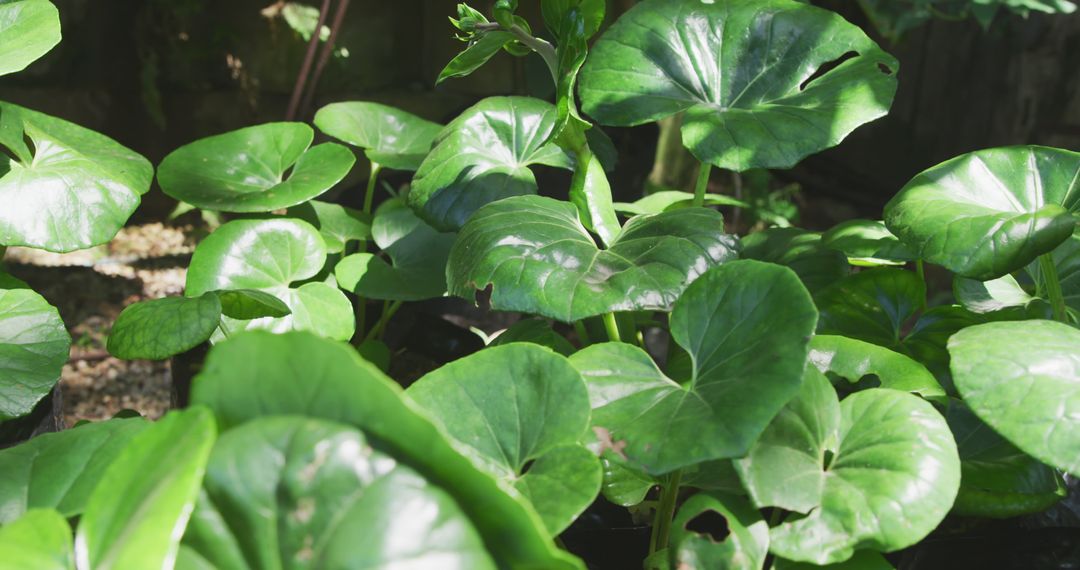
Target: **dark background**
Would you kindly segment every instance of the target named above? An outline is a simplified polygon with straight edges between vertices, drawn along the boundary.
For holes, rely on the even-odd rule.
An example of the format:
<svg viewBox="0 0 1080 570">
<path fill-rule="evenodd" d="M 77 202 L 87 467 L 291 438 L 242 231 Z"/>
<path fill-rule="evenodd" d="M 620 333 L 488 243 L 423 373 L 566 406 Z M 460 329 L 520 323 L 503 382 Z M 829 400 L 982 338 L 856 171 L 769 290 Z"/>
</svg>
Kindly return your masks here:
<svg viewBox="0 0 1080 570">
<path fill-rule="evenodd" d="M 261 15 L 273 0 L 54 0 L 62 16 L 63 42 L 26 71 L 0 79 L 0 98 L 47 112 L 107 134 L 158 163 L 170 150 L 201 137 L 267 121 L 282 120 L 307 44 L 283 19 Z M 854 1 L 822 0 L 816 3 L 837 11 L 863 28 L 901 61 L 900 86 L 890 116 L 856 130 L 841 146 L 812 157 L 790 172 L 776 173 L 780 181 L 801 183 L 807 200 L 838 205 L 837 219 L 854 215 L 879 218 L 881 206 L 914 174 L 945 159 L 976 148 L 1013 144 L 1041 144 L 1080 150 L 1080 15 L 999 15 L 988 32 L 972 21 L 930 21 L 894 43 L 881 39 Z M 377 100 L 443 122 L 481 97 L 498 94 L 550 95 L 550 81 L 536 55 L 521 60 L 503 53 L 471 77 L 433 85 L 440 68 L 461 48 L 446 17 L 454 15 L 455 0 L 352 0 L 337 43 L 349 56 L 332 58 L 320 82 L 314 104 L 302 121 L 323 104 L 343 100 Z M 639 196 L 654 155 L 656 126 L 609 130 L 620 149 L 622 164 L 614 185 L 618 199 Z M 135 220 L 161 218 L 173 205 L 156 188 L 146 199 Z M 541 28 L 536 1 L 523 0 L 521 13 Z M 634 0 L 609 0 L 609 23 Z M 361 165 L 353 174 L 354 184 L 367 174 Z M 481 0 L 473 5 L 487 11 L 492 0 Z"/>
</svg>

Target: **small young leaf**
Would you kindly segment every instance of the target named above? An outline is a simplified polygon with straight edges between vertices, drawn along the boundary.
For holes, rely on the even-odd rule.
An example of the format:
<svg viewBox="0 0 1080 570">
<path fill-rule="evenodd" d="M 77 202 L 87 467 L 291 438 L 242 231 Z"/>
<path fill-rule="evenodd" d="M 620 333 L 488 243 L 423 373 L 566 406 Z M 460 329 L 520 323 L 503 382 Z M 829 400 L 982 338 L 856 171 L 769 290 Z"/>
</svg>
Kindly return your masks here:
<svg viewBox="0 0 1080 570">
<path fill-rule="evenodd" d="M 29 511 L 21 518 L 0 528 L 0 570 L 74 570 L 74 563 L 72 545 L 72 532 L 67 520 L 56 511 L 43 509 Z"/>
<path fill-rule="evenodd" d="M 393 107 L 365 101 L 350 101 L 330 104 L 320 109 L 314 117 L 314 124 L 323 132 L 339 140 L 363 149 L 370 160 L 384 167 L 400 170 L 415 171 L 430 150 L 442 126 Z"/>
<path fill-rule="evenodd" d="M 107 347 L 110 354 L 118 358 L 129 360 L 140 359 L 163 360 L 188 351 L 208 340 L 219 325 L 222 313 L 222 304 L 217 294 L 207 293 L 197 297 L 169 297 L 139 302 L 126 307 L 117 318 L 109 335 Z"/>
<path fill-rule="evenodd" d="M 57 310 L 42 297 L 17 280 L 0 272 L 0 422 L 29 414 L 36 404 L 49 393 L 59 380 L 62 369 L 68 358 L 71 339 Z"/>
<path fill-rule="evenodd" d="M 480 32 L 479 38 L 473 41 L 467 48 L 452 59 L 439 74 L 436 84 L 450 78 L 467 76 L 482 66 L 496 54 L 500 52 L 506 45 L 514 41 L 514 35 L 509 32 L 497 30 Z"/>
<path fill-rule="evenodd" d="M 914 253 L 886 228 L 883 222 L 867 220 L 850 220 L 833 227 L 822 235 L 822 244 L 827 247 L 844 253 L 852 265 L 861 266 L 902 265 L 916 259 Z"/>
<path fill-rule="evenodd" d="M 300 205 L 292 207 L 287 210 L 286 216 L 305 221 L 318 229 L 326 244 L 327 252 L 331 254 L 342 253 L 350 242 L 367 240 L 371 235 L 371 216 L 358 210 L 341 206 L 333 203 L 311 200 Z"/>
<path fill-rule="evenodd" d="M 219 291 L 215 292 L 220 301 L 222 314 L 230 318 L 241 320 L 249 320 L 267 317 L 278 318 L 292 314 L 290 308 L 282 301 L 276 297 L 265 292 L 249 289 L 241 289 L 239 290 Z"/>
<path fill-rule="evenodd" d="M 0 76 L 20 71 L 44 55 L 61 41 L 61 30 L 59 14 L 55 6 L 47 0 L 10 0 L 0 4 L 0 22 L 4 22 L 0 28 Z"/>
</svg>

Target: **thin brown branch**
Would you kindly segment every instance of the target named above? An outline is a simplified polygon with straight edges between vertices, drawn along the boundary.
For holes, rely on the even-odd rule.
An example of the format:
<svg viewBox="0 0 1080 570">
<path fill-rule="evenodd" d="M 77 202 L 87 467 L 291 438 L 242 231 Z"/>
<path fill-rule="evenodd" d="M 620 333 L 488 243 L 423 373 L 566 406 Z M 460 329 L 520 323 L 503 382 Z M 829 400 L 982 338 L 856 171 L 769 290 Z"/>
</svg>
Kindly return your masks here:
<svg viewBox="0 0 1080 570">
<path fill-rule="evenodd" d="M 306 54 L 295 83 L 285 117 L 287 121 L 295 120 L 307 78 L 310 73 L 320 38 L 322 28 L 329 12 L 331 0 L 323 0 L 317 23 L 308 44 Z"/>
<path fill-rule="evenodd" d="M 300 114 L 305 117 L 309 113 L 316 90 L 323 71 L 334 49 L 337 36 L 342 25 L 350 0 L 339 0 L 327 41 L 323 45 L 314 73 L 308 83 L 307 90 L 300 106 Z"/>
</svg>

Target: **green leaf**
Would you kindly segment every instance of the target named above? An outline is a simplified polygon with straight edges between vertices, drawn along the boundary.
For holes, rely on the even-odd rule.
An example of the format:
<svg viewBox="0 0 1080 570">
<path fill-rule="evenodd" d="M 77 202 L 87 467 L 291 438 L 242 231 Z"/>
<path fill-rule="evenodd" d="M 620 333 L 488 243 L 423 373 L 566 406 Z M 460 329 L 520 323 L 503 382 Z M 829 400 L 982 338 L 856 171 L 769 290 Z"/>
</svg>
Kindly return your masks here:
<svg viewBox="0 0 1080 570">
<path fill-rule="evenodd" d="M 1021 450 L 1050 465 L 1074 474 L 1080 473 L 1080 417 L 1074 411 L 1080 404 L 1080 331 L 1066 325 L 1050 321 L 989 322 L 967 328 L 953 335 L 948 342 L 953 378 L 958 390 L 975 415 Z"/>
<path fill-rule="evenodd" d="M 579 80 L 584 111 L 603 125 L 635 126 L 683 112 L 682 142 L 698 159 L 726 169 L 742 171 L 754 168 L 789 168 L 808 155 L 836 145 L 858 126 L 887 114 L 895 89 L 898 63 L 856 27 L 832 12 L 786 0 L 718 0 L 708 3 L 697 0 L 644 0 L 625 13 L 596 42 Z M 844 60 L 830 70 L 828 63 Z"/>
<path fill-rule="evenodd" d="M 211 454 L 201 499 L 183 542 L 213 567 L 226 568 L 388 568 L 399 566 L 496 569 L 476 529 L 450 495 L 416 471 L 396 461 L 393 456 L 372 447 L 363 433 L 349 426 L 323 420 L 295 417 L 267 417 L 253 420 L 222 435 Z"/>
<path fill-rule="evenodd" d="M 587 149 L 582 149 L 583 155 L 588 157 L 584 172 L 580 177 L 576 172 L 569 191 L 569 199 L 578 209 L 579 219 L 588 230 L 598 235 L 603 245 L 610 246 L 616 241 L 622 229 L 613 206 L 610 184 L 599 158 Z"/>
<path fill-rule="evenodd" d="M 945 392 L 931 373 L 921 364 L 904 355 L 871 343 L 840 336 L 818 335 L 811 340 L 809 360 L 820 372 L 835 374 L 853 383 L 857 383 L 866 376 L 873 375 L 880 381 L 880 387 L 913 393 L 933 402 L 945 402 Z"/>
<path fill-rule="evenodd" d="M 28 414 L 40 400 L 46 396 L 60 379 L 61 371 L 68 358 L 71 339 L 57 310 L 42 297 L 17 280 L 10 278 L 0 282 L 0 421 L 16 418 Z M 7 276 L 0 272 L 0 279 Z"/>
<path fill-rule="evenodd" d="M 164 192 L 174 198 L 203 209 L 231 212 L 268 212 L 298 205 L 322 194 L 346 177 L 356 158 L 349 149 L 336 143 L 325 143 L 310 147 L 314 134 L 313 128 L 301 123 L 267 123 L 201 139 L 183 146 L 166 156 L 158 168 L 158 181 Z"/>
<path fill-rule="evenodd" d="M 436 84 L 450 78 L 467 76 L 482 66 L 509 43 L 515 41 L 513 33 L 497 30 L 484 32 L 469 44 L 467 48 L 453 58 L 439 74 Z"/>
<path fill-rule="evenodd" d="M 220 301 L 222 314 L 233 319 L 242 320 L 249 320 L 267 317 L 284 317 L 292 313 L 289 307 L 282 301 L 273 295 L 260 291 L 248 289 L 221 291 L 214 292 Z"/>
<path fill-rule="evenodd" d="M 0 524 L 6 524 L 18 518 L 31 509 L 55 509 L 66 517 L 74 517 L 81 514 L 91 492 L 102 478 L 106 469 L 132 438 L 150 425 L 140 418 L 116 419 L 86 424 L 72 429 L 40 435 L 16 446 L 0 451 Z"/>
<path fill-rule="evenodd" d="M 32 161 L 0 159 L 0 200 L 5 206 L 0 209 L 0 244 L 26 246 L 56 252 L 67 252 L 99 245 L 112 239 L 139 205 L 141 196 L 148 191 L 153 177 L 153 168 L 146 159 L 105 136 L 60 119 L 8 103 L 0 102 L 0 114 L 7 130 L 0 141 L 7 147 L 14 138 L 20 145 L 26 136 L 34 146 Z M 12 5 L 5 2 L 0 8 Z"/>
<path fill-rule="evenodd" d="M 529 499 L 553 537 L 558 535 L 590 505 L 600 490 L 602 474 L 598 458 L 579 444 L 588 427 L 590 412 L 588 394 L 580 375 L 563 357 L 543 348 L 528 344 L 512 344 L 485 350 L 446 365 L 428 374 L 409 387 L 405 393 L 446 430 L 461 452 L 494 476 L 514 486 Z"/>
<path fill-rule="evenodd" d="M 287 210 L 287 217 L 300 219 L 309 223 L 318 229 L 326 244 L 328 253 L 334 254 L 343 252 L 349 242 L 367 240 L 371 234 L 371 216 L 358 210 L 341 206 L 337 204 L 313 200 L 291 208 Z"/>
<path fill-rule="evenodd" d="M 1059 473 L 1014 447 L 973 414 L 970 409 L 959 401 L 951 400 L 945 416 L 956 440 L 961 461 L 961 486 L 952 512 L 957 515 L 999 518 L 1006 518 L 1044 511 L 1066 496 L 1066 488 Z"/>
<path fill-rule="evenodd" d="M 592 426 L 605 429 L 630 463 L 655 476 L 704 461 L 744 455 L 773 417 L 798 390 L 817 315 L 808 293 L 791 270 L 758 261 L 743 260 L 726 263 L 697 279 L 676 303 L 670 319 L 672 339 L 691 354 L 694 366 L 693 378 L 683 386 L 664 375 L 644 350 L 619 342 L 593 345 L 571 356 L 571 361 L 585 376 L 593 409 Z"/>
<path fill-rule="evenodd" d="M 520 320 L 509 328 L 502 332 L 490 342 L 488 346 L 500 346 L 512 343 L 526 342 L 546 347 L 564 356 L 570 356 L 575 350 L 572 344 L 564 337 L 552 329 L 550 324 L 546 319 L 532 318 L 526 318 Z"/>
<path fill-rule="evenodd" d="M 9 0 L 0 5 L 0 63 L 0 76 L 20 71 L 55 47 L 61 41 L 61 30 L 58 10 L 52 3 L 46 0 Z"/>
<path fill-rule="evenodd" d="M 981 280 L 994 279 L 1019 269 L 1062 244 L 1074 233 L 1080 209 L 1080 153 L 1045 147 L 1026 146 L 989 149 L 968 153 L 944 162 L 921 173 L 911 180 L 885 207 L 885 224 L 922 259 L 942 265 L 961 276 Z"/>
<path fill-rule="evenodd" d="M 196 407 L 180 412 L 173 411 L 135 437 L 109 466 L 89 498 L 79 524 L 75 542 L 75 552 L 79 568 L 112 569 L 171 567 L 176 556 L 181 536 L 191 514 L 216 434 L 213 416 L 206 408 Z"/>
<path fill-rule="evenodd" d="M 764 565 L 769 543 L 769 526 L 745 498 L 719 493 L 698 493 L 683 503 L 672 523 L 670 555 L 671 568 L 722 568 L 732 570 L 758 570 Z M 698 525 L 705 526 L 722 522 L 729 534 L 721 538 L 712 536 L 708 530 L 699 529 Z"/>
<path fill-rule="evenodd" d="M 411 301 L 440 297 L 446 293 L 446 263 L 456 235 L 438 232 L 422 220 L 398 197 L 382 203 L 377 210 L 371 227 L 373 239 L 385 256 L 367 253 L 359 253 L 347 256 L 336 265 L 335 273 L 339 286 L 364 298 Z"/>
<path fill-rule="evenodd" d="M 852 265 L 871 267 L 885 265 L 902 265 L 916 259 L 916 255 L 885 227 L 884 222 L 857 219 L 844 222 L 833 227 L 822 235 L 822 244 L 827 247 L 844 253 Z"/>
<path fill-rule="evenodd" d="M 877 552 L 866 550 L 857 550 L 852 557 L 842 562 L 831 564 L 822 565 L 800 562 L 795 562 L 778 557 L 774 559 L 772 570 L 894 570 L 894 566 L 883 556 Z"/>
<path fill-rule="evenodd" d="M 780 413 L 745 457 L 734 462 L 756 508 L 774 506 L 808 515 L 792 517 L 770 530 L 771 552 L 786 559 L 821 564 L 839 563 L 851 557 L 856 548 L 885 551 L 898 550 L 918 542 L 937 526 L 948 512 L 959 489 L 960 467 L 956 446 L 944 418 L 928 403 L 912 395 L 888 389 L 871 389 L 850 395 L 841 404 L 826 378 L 815 370 L 809 370 L 800 393 Z"/>
<path fill-rule="evenodd" d="M 442 126 L 396 108 L 372 102 L 354 101 L 334 103 L 321 108 L 314 117 L 314 124 L 323 132 L 339 140 L 363 149 L 370 161 L 384 167 L 398 170 L 415 171 L 429 152 Z"/>
<path fill-rule="evenodd" d="M 234 220 L 220 227 L 198 245 L 192 257 L 187 276 L 186 295 L 193 297 L 214 291 L 248 289 L 267 293 L 281 299 L 293 313 L 281 318 L 269 317 L 239 322 L 225 319 L 226 333 L 234 328 L 248 329 L 259 328 L 281 332 L 291 330 L 310 330 L 329 337 L 344 340 L 351 338 L 355 325 L 351 303 L 337 288 L 322 282 L 299 283 L 316 276 L 323 268 L 326 258 L 326 247 L 318 231 L 308 223 L 299 220 L 281 218 L 266 220 Z"/>
<path fill-rule="evenodd" d="M 573 169 L 572 159 L 554 144 L 545 143 L 555 126 L 556 108 L 548 102 L 526 97 L 490 97 L 469 108 L 444 128 L 431 152 L 418 169 L 409 195 L 409 204 L 432 226 L 442 231 L 457 231 L 473 213 L 484 204 L 506 197 L 537 193 L 536 179 L 528 166 L 538 164 Z"/>
<path fill-rule="evenodd" d="M 955 276 L 953 284 L 953 293 L 959 303 L 972 312 L 983 314 L 1018 307 L 1026 307 L 1039 300 L 1027 292 L 1011 274 L 999 278 L 987 281 L 981 281 Z"/>
<path fill-rule="evenodd" d="M 212 347 L 202 371 L 193 381 L 192 402 L 212 408 L 223 431 L 266 415 L 298 415 L 325 419 L 353 425 L 378 442 L 398 460 L 421 472 L 427 478 L 449 492 L 471 519 L 496 560 L 503 565 L 542 568 L 580 568 L 580 563 L 556 549 L 537 514 L 522 505 L 516 491 L 477 468 L 470 460 L 457 452 L 442 433 L 411 400 L 402 397 L 401 388 L 369 363 L 361 359 L 350 346 L 302 332 L 275 335 L 260 331 L 240 333 Z"/>
<path fill-rule="evenodd" d="M 55 511 L 43 509 L 29 511 L 20 519 L 0 528 L 0 570 L 73 570 L 75 566 L 72 554 L 72 531 L 66 519 Z"/>
<path fill-rule="evenodd" d="M 118 358 L 129 360 L 140 359 L 163 360 L 185 352 L 207 341 L 220 324 L 222 312 L 222 304 L 217 294 L 210 292 L 197 297 L 170 297 L 139 302 L 126 307 L 117 318 L 109 335 L 107 347 L 110 354 Z"/>
<path fill-rule="evenodd" d="M 447 274 L 449 293 L 471 299 L 477 290 L 492 286 L 491 308 L 537 314 L 565 322 L 569 322 L 614 311 L 666 310 L 688 284 L 709 268 L 737 257 L 738 239 L 723 233 L 722 215 L 709 209 L 687 209 L 631 219 L 611 247 L 601 251 L 579 221 L 575 206 L 547 198 L 529 196 L 506 199 L 484 206 L 465 226 L 451 250 Z"/>
<path fill-rule="evenodd" d="M 1064 299 L 1068 308 L 1080 316 L 1080 225 L 1078 225 L 1077 231 L 1067 240 L 1053 250 L 1050 254 L 1055 266 Z M 1034 261 L 1025 268 L 1024 273 L 1034 284 L 1038 291 L 1045 292 L 1046 288 L 1043 274 L 1039 267 L 1039 261 Z M 1042 293 L 1043 297 L 1047 299 L 1046 293 Z"/>
<path fill-rule="evenodd" d="M 748 235 L 742 240 L 743 246 L 742 257 L 784 265 L 792 269 L 799 277 L 810 292 L 814 294 L 848 275 L 850 271 L 844 256 L 838 252 L 823 246 L 820 234 L 796 228 L 771 228 Z"/>
<path fill-rule="evenodd" d="M 694 197 L 693 193 L 674 190 L 662 190 L 648 195 L 631 203 L 621 202 L 614 203 L 614 207 L 617 211 L 628 215 L 653 214 L 675 209 L 691 207 Z M 750 208 L 749 204 L 726 195 L 709 193 L 705 195 L 704 202 L 705 206 L 733 206 L 745 208 Z"/>
<path fill-rule="evenodd" d="M 847 336 L 891 348 L 900 346 L 904 326 L 921 308 L 926 295 L 926 286 L 915 273 L 895 268 L 877 268 L 850 275 L 821 292 L 815 297 L 821 314 L 817 333 Z"/>
</svg>

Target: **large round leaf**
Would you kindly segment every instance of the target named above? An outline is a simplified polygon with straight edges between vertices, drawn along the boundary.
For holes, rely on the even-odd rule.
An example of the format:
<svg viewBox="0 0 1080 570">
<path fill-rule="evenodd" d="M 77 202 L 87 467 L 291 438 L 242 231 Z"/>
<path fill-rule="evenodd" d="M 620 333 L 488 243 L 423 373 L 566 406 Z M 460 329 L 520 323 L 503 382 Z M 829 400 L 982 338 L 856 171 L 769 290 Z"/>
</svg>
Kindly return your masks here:
<svg viewBox="0 0 1080 570">
<path fill-rule="evenodd" d="M 775 506 L 808 515 L 793 517 L 771 530 L 771 552 L 785 559 L 823 564 L 848 560 L 856 548 L 889 551 L 915 544 L 933 530 L 949 511 L 960 484 L 960 466 L 955 442 L 943 417 L 928 403 L 907 393 L 886 389 L 873 389 L 855 393 L 838 404 L 836 393 L 822 374 L 810 370 L 798 396 L 784 408 L 746 456 L 734 463 L 756 507 Z"/>
<path fill-rule="evenodd" d="M 389 450 L 395 459 L 422 472 L 426 478 L 452 494 L 483 537 L 489 551 L 502 565 L 557 569 L 581 567 L 577 561 L 555 548 L 539 517 L 526 505 L 515 489 L 498 481 L 455 450 L 441 430 L 411 400 L 402 397 L 401 388 L 347 345 L 298 331 L 279 335 L 254 330 L 234 336 L 214 346 L 193 386 L 192 401 L 212 408 L 223 431 L 265 415 L 299 415 L 326 419 L 353 425 L 381 443 L 380 449 Z"/>
<path fill-rule="evenodd" d="M 117 318 L 109 335 L 107 348 L 110 354 L 121 359 L 144 359 L 161 360 L 187 351 L 206 341 L 219 326 L 222 313 L 222 305 L 216 293 L 210 292 L 197 297 L 170 297 L 137 303 L 126 307 Z"/>
<path fill-rule="evenodd" d="M 105 470 L 133 437 L 148 426 L 142 418 L 129 418 L 93 423 L 54 433 L 43 434 L 14 447 L 0 451 L 0 525 L 14 521 L 29 509 L 52 508 L 69 518 L 80 515 L 90 494 L 102 477 Z"/>
<path fill-rule="evenodd" d="M 57 310 L 42 297 L 15 279 L 5 279 L 0 285 L 0 422 L 25 415 L 50 391 L 60 378 L 61 370 L 68 358 L 71 339 Z"/>
<path fill-rule="evenodd" d="M 339 286 L 364 298 L 411 301 L 440 297 L 446 293 L 446 264 L 455 234 L 440 233 L 424 222 L 400 198 L 393 198 L 379 205 L 370 230 L 376 244 L 389 259 L 389 263 L 383 256 L 367 253 L 359 253 L 347 256 L 336 265 L 335 273 Z"/>
<path fill-rule="evenodd" d="M 61 31 L 59 14 L 55 6 L 47 0 L 11 0 L 0 4 L 0 76 L 20 71 L 52 49 L 61 39 Z"/>
<path fill-rule="evenodd" d="M 99 570 L 139 568 L 169 568 L 175 559 L 181 536 L 191 514 L 216 434 L 213 416 L 206 408 L 196 407 L 180 412 L 172 412 L 136 436 L 109 466 L 88 499 L 76 533 L 75 552 L 79 567 Z"/>
<path fill-rule="evenodd" d="M 269 293 L 284 301 L 293 313 L 284 317 L 269 317 L 246 321 L 225 320 L 225 329 L 260 328 L 279 332 L 291 330 L 309 330 L 331 338 L 346 340 L 352 337 L 355 325 L 351 304 L 341 291 L 325 283 L 316 282 L 296 284 L 319 274 L 326 260 L 326 246 L 318 231 L 307 222 L 284 218 L 267 220 L 236 220 L 223 225 L 198 245 L 193 255 L 187 277 L 186 296 L 193 297 L 217 290 L 249 289 Z"/>
<path fill-rule="evenodd" d="M 146 159 L 105 136 L 60 119 L 0 101 L 0 121 L 3 125 L 0 143 L 8 147 L 18 160 L 4 159 L 0 169 L 0 222 L 0 244 L 26 246 L 60 252 L 89 248 L 111 240 L 139 205 L 141 196 L 148 191 L 153 177 L 153 168 Z M 27 149 L 23 138 L 30 138 L 34 150 Z"/>
<path fill-rule="evenodd" d="M 726 169 L 741 171 L 753 168 L 789 168 L 810 154 L 835 146 L 856 127 L 887 114 L 896 86 L 897 61 L 882 50 L 858 28 L 832 12 L 788 0 L 646 0 L 627 12 L 598 39 L 580 77 L 580 89 L 584 111 L 603 124 L 617 126 L 639 125 L 685 111 L 681 135 L 685 146 L 700 159 Z"/>
<path fill-rule="evenodd" d="M 183 146 L 166 156 L 158 167 L 158 181 L 165 193 L 179 200 L 203 209 L 233 212 L 267 212 L 294 206 L 321 195 L 344 178 L 353 166 L 356 158 L 349 149 L 335 143 L 325 143 L 309 148 L 314 136 L 314 129 L 302 123 L 268 123 L 205 138 Z"/>
<path fill-rule="evenodd" d="M 669 550 L 671 569 L 693 569 L 722 568 L 728 570 L 756 570 L 761 569 L 768 552 L 769 536 L 769 526 L 746 499 L 738 496 L 718 493 L 712 494 L 700 493 L 693 496 L 682 505 L 672 523 L 671 546 Z M 727 536 L 716 537 L 710 532 L 714 529 L 727 529 Z"/>
<path fill-rule="evenodd" d="M 571 361 L 585 376 L 593 409 L 593 428 L 604 428 L 629 461 L 651 474 L 660 474 L 708 460 L 742 456 L 786 402 L 798 391 L 817 315 L 807 291 L 790 269 L 757 261 L 745 260 L 727 263 L 706 273 L 691 285 L 675 305 L 671 318 L 672 339 L 689 352 L 694 366 L 692 379 L 683 386 L 664 375 L 645 351 L 631 345 L 615 343 L 593 345 L 572 356 Z"/>
<path fill-rule="evenodd" d="M 371 162 L 397 170 L 416 171 L 429 152 L 442 126 L 396 108 L 372 102 L 356 101 L 329 104 L 318 111 L 314 118 L 314 124 L 323 132 L 335 138 L 363 149 Z"/>
<path fill-rule="evenodd" d="M 538 164 L 572 169 L 574 163 L 558 146 L 546 142 L 555 125 L 556 108 L 547 102 L 527 97 L 491 97 L 483 100 L 465 111 L 441 132 L 433 149 L 418 169 L 409 196 L 409 204 L 430 224 L 441 231 L 455 231 L 461 228 L 472 213 L 485 204 L 506 197 L 536 193 L 537 185 L 529 165 Z"/>
<path fill-rule="evenodd" d="M 609 249 L 601 250 L 578 220 L 578 210 L 571 204 L 546 198 L 529 196 L 502 200 L 480 209 L 457 237 L 447 265 L 447 280 L 451 294 L 473 299 L 476 290 L 492 286 L 491 305 L 494 309 L 533 313 L 568 322 L 609 312 L 651 309 L 666 310 L 688 284 L 708 269 L 737 257 L 738 239 L 723 233 L 723 217 L 715 211 L 699 208 L 679 210 L 632 218 Z"/>
<path fill-rule="evenodd" d="M 915 273 L 895 268 L 877 268 L 850 275 L 826 289 L 815 297 L 821 313 L 818 333 L 848 336 L 888 347 L 895 347 L 900 344 L 907 321 L 917 314 L 924 302 L 926 294 L 926 285 Z"/>
<path fill-rule="evenodd" d="M 0 570 L 70 570 L 74 568 L 71 528 L 65 518 L 55 511 L 44 509 L 31 511 L 17 521 L 0 528 Z"/>
<path fill-rule="evenodd" d="M 446 365 L 428 374 L 409 387 L 406 394 L 427 411 L 428 416 L 439 422 L 465 455 L 491 474 L 512 484 L 528 497 L 553 536 L 559 534 L 592 503 L 600 489 L 602 473 L 598 459 L 580 444 L 589 424 L 590 408 L 588 394 L 580 375 L 563 357 L 543 348 L 528 344 L 511 344 L 503 347 L 493 347 Z"/>
<path fill-rule="evenodd" d="M 1019 450 L 978 419 L 965 404 L 955 400 L 949 402 L 946 418 L 957 442 L 961 465 L 961 486 L 952 512 L 962 516 L 1005 518 L 1044 511 L 1067 495 L 1062 476 L 1058 472 Z"/>
<path fill-rule="evenodd" d="M 342 253 L 350 242 L 367 240 L 371 234 L 371 216 L 360 211 L 333 203 L 312 200 L 286 210 L 287 216 L 304 220 L 318 229 L 326 244 L 328 253 Z"/>
<path fill-rule="evenodd" d="M 954 381 L 965 401 L 979 418 L 1023 451 L 1050 465 L 1074 474 L 1080 473 L 1080 343 L 1080 331 L 1064 324 L 1048 321 L 987 323 L 967 328 L 953 335 L 948 344 Z"/>
<path fill-rule="evenodd" d="M 820 372 L 834 374 L 856 384 L 866 376 L 875 376 L 882 387 L 914 393 L 928 400 L 941 402 L 945 401 L 945 392 L 927 368 L 909 357 L 877 345 L 851 338 L 831 335 L 817 335 L 811 340 L 809 360 Z"/>
<path fill-rule="evenodd" d="M 222 435 L 211 455 L 199 504 L 184 538 L 184 543 L 214 568 L 403 568 L 496 569 L 478 532 L 449 493 L 386 453 L 373 448 L 361 432 L 349 426 L 323 420 L 297 417 L 270 417 L 253 420 Z"/>
<path fill-rule="evenodd" d="M 973 152 L 948 160 L 917 175 L 885 207 L 885 221 L 889 229 L 925 260 L 942 265 L 961 276 L 982 280 L 994 279 L 1021 268 L 1040 255 L 1051 251 L 1071 236 L 1075 230 L 1080 210 L 1080 153 L 1045 147 L 1028 146 L 989 149 Z"/>
<path fill-rule="evenodd" d="M 770 228 L 749 235 L 742 239 L 743 249 L 741 254 L 743 258 L 770 262 L 790 267 L 799 277 L 810 292 L 814 294 L 838 281 L 850 273 L 844 254 L 822 245 L 822 235 L 797 228 Z"/>
</svg>

